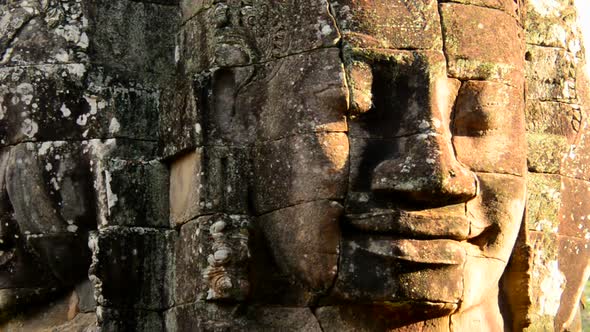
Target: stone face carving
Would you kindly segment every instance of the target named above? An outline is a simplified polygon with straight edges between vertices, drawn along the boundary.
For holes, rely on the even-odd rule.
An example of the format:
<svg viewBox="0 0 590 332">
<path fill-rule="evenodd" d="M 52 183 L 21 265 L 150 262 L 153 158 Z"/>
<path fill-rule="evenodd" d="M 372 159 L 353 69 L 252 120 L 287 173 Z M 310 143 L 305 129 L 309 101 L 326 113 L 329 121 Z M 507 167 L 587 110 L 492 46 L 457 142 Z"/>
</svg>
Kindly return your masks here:
<svg viewBox="0 0 590 332">
<path fill-rule="evenodd" d="M 168 225 L 167 168 L 156 161 L 159 84 L 171 76 L 169 69 L 173 64 L 173 41 L 160 39 L 170 34 L 176 11 L 161 5 L 123 1 L 112 2 L 35 0 L 1 2 L 0 11 L 0 194 L 0 330 L 17 331 L 57 330 L 62 331 L 93 330 L 97 328 L 97 312 L 103 328 L 108 329 L 110 322 L 103 323 L 108 313 L 147 307 L 158 308 L 168 304 L 155 287 L 149 287 L 155 274 L 135 278 L 144 267 L 165 270 L 166 256 L 155 253 L 166 248 L 167 233 L 157 229 Z M 135 290 L 119 294 L 120 272 L 135 282 Z M 138 29 L 147 23 L 162 26 L 156 30 Z M 143 294 L 164 299 L 152 304 Z M 167 30 L 164 20 L 171 24 Z"/>
<path fill-rule="evenodd" d="M 575 330 L 581 289 L 588 276 L 588 194 L 587 109 L 590 97 L 584 72 L 585 58 L 574 10 L 570 1 L 456 0 L 325 1 L 206 0 L 22 1 L 0 4 L 0 276 L 0 329 L 76 331 L 84 328 L 108 331 L 263 330 L 326 331 L 422 331 Z"/>
</svg>

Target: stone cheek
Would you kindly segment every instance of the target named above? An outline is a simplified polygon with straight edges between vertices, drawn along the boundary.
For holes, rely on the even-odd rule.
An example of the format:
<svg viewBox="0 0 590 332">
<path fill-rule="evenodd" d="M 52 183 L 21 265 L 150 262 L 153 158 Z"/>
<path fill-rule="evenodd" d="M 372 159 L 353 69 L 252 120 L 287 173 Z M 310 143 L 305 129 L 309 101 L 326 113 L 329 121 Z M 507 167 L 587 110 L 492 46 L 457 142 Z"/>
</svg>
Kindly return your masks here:
<svg viewBox="0 0 590 332">
<path fill-rule="evenodd" d="M 343 209 L 341 205 L 334 201 L 320 200 L 315 202 L 304 203 L 271 212 L 258 218 L 256 224 L 261 231 L 265 241 L 272 244 L 270 249 L 277 264 L 282 272 L 294 278 L 303 278 L 302 282 L 316 292 L 325 292 L 332 284 L 338 270 L 338 266 L 340 239 L 339 221 L 342 215 Z"/>
<path fill-rule="evenodd" d="M 461 86 L 456 100 L 453 124 L 453 145 L 457 155 L 457 159 L 475 171 L 499 173 L 503 174 L 524 175 L 526 170 L 525 155 L 521 152 L 526 149 L 526 143 L 523 139 L 525 130 L 524 107 L 522 100 L 521 90 L 504 84 L 485 81 L 464 81 Z"/>
<path fill-rule="evenodd" d="M 319 133 L 321 134 L 295 136 L 275 141 L 271 141 L 258 144 L 254 149 L 254 206 L 255 210 L 259 214 L 305 202 L 323 199 L 336 200 L 343 200 L 346 189 L 346 177 L 348 170 L 348 137 L 343 133 Z"/>
<path fill-rule="evenodd" d="M 480 243 L 474 239 L 474 244 L 481 246 L 485 256 L 497 259 L 506 263 L 511 255 L 513 244 L 516 240 L 520 224 L 521 224 L 525 207 L 526 191 L 526 184 L 524 178 L 512 175 L 488 173 L 477 173 L 480 193 L 476 198 L 466 203 L 466 214 L 472 217 L 471 231 L 473 235 L 480 234 L 482 230 L 487 229 L 490 234 L 480 238 L 486 243 Z"/>
</svg>

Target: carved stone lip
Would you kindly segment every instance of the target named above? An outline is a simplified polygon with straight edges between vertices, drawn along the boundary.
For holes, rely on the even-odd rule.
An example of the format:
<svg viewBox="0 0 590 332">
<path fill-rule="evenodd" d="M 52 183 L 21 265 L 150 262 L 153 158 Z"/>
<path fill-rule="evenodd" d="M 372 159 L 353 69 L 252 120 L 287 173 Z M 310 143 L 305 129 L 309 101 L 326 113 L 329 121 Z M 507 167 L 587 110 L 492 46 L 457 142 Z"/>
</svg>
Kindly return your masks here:
<svg viewBox="0 0 590 332">
<path fill-rule="evenodd" d="M 11 249 L 7 251 L 3 250 L 0 250 L 0 267 L 1 267 L 9 263 L 15 256 L 16 249 Z"/>
<path fill-rule="evenodd" d="M 450 214 L 446 211 L 428 210 L 418 211 L 391 210 L 387 211 L 357 214 L 346 214 L 345 221 L 351 226 L 363 232 L 395 234 L 397 236 L 401 236 L 409 238 L 426 239 L 448 239 L 462 241 L 475 237 L 484 230 L 482 229 L 476 234 L 470 234 L 470 230 L 472 222 L 463 212 Z"/>
<path fill-rule="evenodd" d="M 462 242 L 451 240 L 436 239 L 432 240 L 398 239 L 372 239 L 359 246 L 360 249 L 379 256 L 389 259 L 405 261 L 417 263 L 448 265 L 461 265 L 465 263 L 467 252 Z"/>
</svg>

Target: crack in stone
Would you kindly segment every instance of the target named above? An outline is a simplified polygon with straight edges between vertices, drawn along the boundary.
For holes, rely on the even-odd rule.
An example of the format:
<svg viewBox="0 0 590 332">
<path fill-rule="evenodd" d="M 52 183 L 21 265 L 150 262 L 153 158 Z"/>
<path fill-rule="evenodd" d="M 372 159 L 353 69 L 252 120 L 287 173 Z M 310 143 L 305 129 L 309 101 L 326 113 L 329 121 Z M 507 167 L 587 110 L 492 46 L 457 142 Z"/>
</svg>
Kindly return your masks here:
<svg viewBox="0 0 590 332">
<path fill-rule="evenodd" d="M 317 316 L 315 311 L 317 308 L 308 307 L 311 313 L 315 319 L 318 324 L 319 327 L 321 332 L 325 332 L 325 330 L 321 323 L 321 322 Z"/>
<path fill-rule="evenodd" d="M 73 65 L 87 65 L 91 63 L 87 62 L 60 62 L 58 63 L 38 63 L 32 64 L 18 65 L 4 66 L 0 66 L 0 71 L 4 71 L 4 69 L 23 68 L 30 68 L 45 67 L 49 66 L 50 67 L 63 67 Z M 38 68 L 41 69 L 43 68 Z"/>
<path fill-rule="evenodd" d="M 483 255 L 473 255 L 467 254 L 465 255 L 471 257 L 476 258 L 480 258 L 491 259 L 499 261 L 505 264 L 507 264 L 508 263 L 504 260 L 496 257 Z"/>
<path fill-rule="evenodd" d="M 321 199 L 315 199 L 303 201 L 296 203 L 295 203 L 267 211 L 264 212 L 260 214 L 254 214 L 253 217 L 261 217 L 266 215 L 272 213 L 285 209 L 295 207 L 300 205 L 312 203 L 317 202 L 327 201 L 330 202 L 336 202 L 342 205 L 343 201 L 342 199 L 327 198 L 323 198 Z"/>
<path fill-rule="evenodd" d="M 442 52 L 445 58 L 447 75 L 448 74 L 449 62 L 449 58 L 446 52 L 445 53 L 446 48 L 445 31 L 445 29 L 442 14 L 442 3 L 439 2 L 437 5 L 438 14 L 439 16 L 441 40 L 442 42 Z"/>
<path fill-rule="evenodd" d="M 10 59 L 10 55 L 5 59 L 6 55 L 7 57 L 7 52 L 11 49 L 11 45 L 16 41 L 22 32 L 26 27 L 34 18 L 38 17 L 38 15 L 31 15 L 27 17 L 26 18 L 19 27 L 15 29 L 15 32 L 10 36 L 9 34 L 9 37 L 5 44 L 6 45 L 0 45 L 4 48 L 1 54 L 0 55 L 0 64 L 4 64 L 8 62 Z"/>
<path fill-rule="evenodd" d="M 470 170 L 477 175 L 478 174 L 488 174 L 495 175 L 510 176 L 518 178 L 525 178 L 525 175 L 521 175 L 512 173 L 508 173 L 488 171 L 474 170 Z"/>
<path fill-rule="evenodd" d="M 439 0 L 439 4 L 446 3 L 450 3 L 462 5 L 467 6 L 482 8 L 499 11 L 503 13 L 512 17 L 517 18 L 517 15 L 512 15 L 506 11 L 500 8 L 493 7 L 480 4 L 466 3 L 460 1 L 452 0 Z"/>
<path fill-rule="evenodd" d="M 158 140 L 140 139 L 136 138 L 122 137 L 108 137 L 106 138 L 99 138 L 77 139 L 70 139 L 48 140 L 43 140 L 39 141 L 33 140 L 24 140 L 19 142 L 1 145 L 0 144 L 0 149 L 14 147 L 24 144 L 33 143 L 33 144 L 54 143 L 66 143 L 85 142 L 100 141 L 102 142 L 112 140 L 135 141 L 139 142 L 156 143 L 158 142 Z"/>
<path fill-rule="evenodd" d="M 282 60 L 287 58 L 314 52 L 322 50 L 337 49 L 341 49 L 336 45 L 330 45 L 328 46 L 322 46 L 305 50 L 294 52 L 287 54 L 273 57 L 267 60 L 254 62 L 242 65 L 216 66 L 211 67 L 203 70 L 193 75 L 193 77 L 209 75 L 210 72 L 216 70 L 221 69 L 244 68 L 261 65 Z"/>
</svg>

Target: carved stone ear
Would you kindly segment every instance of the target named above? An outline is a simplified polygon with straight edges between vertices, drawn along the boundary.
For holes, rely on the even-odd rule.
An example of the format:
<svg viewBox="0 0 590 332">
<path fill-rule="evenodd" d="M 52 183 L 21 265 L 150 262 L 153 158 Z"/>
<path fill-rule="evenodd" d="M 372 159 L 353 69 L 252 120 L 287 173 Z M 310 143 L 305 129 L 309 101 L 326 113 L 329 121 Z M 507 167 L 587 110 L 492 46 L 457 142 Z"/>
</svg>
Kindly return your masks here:
<svg viewBox="0 0 590 332">
<path fill-rule="evenodd" d="M 198 257 L 197 263 L 200 267 L 201 276 L 195 276 L 201 279 L 201 284 L 196 286 L 200 289 L 200 297 L 205 300 L 229 300 L 240 301 L 245 299 L 249 292 L 248 269 L 250 254 L 248 243 L 249 238 L 250 219 L 246 216 L 221 214 L 217 214 L 201 220 L 196 231 L 197 235 L 196 250 Z"/>
<path fill-rule="evenodd" d="M 174 298 L 176 303 L 189 303 L 203 301 L 214 301 L 235 302 L 245 300 L 249 293 L 248 271 L 250 263 L 250 253 L 249 244 L 251 220 L 249 216 L 243 215 L 234 215 L 218 213 L 199 217 L 182 225 L 176 247 L 174 272 L 175 284 Z"/>
</svg>

